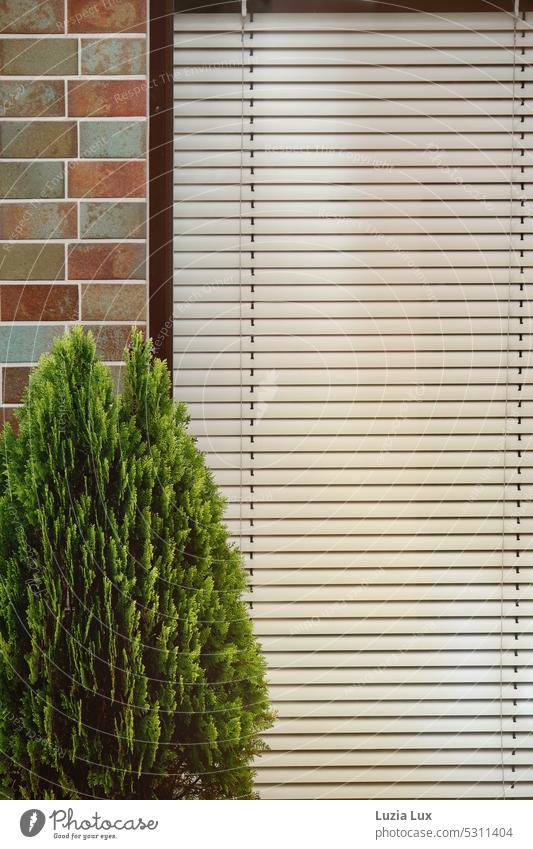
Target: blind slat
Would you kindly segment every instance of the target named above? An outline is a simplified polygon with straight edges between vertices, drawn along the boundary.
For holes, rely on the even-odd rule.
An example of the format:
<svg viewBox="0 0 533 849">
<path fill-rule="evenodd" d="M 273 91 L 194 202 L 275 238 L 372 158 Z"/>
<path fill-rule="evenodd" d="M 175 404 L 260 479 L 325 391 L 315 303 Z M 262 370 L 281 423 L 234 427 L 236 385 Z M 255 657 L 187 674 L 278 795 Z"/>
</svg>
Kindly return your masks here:
<svg viewBox="0 0 533 849">
<path fill-rule="evenodd" d="M 360 13 L 348 16 L 339 13 L 303 15 L 299 14 L 262 13 L 254 16 L 253 22 L 248 22 L 246 30 L 257 32 L 261 31 L 278 33 L 288 29 L 292 31 L 346 31 L 379 32 L 384 28 L 382 15 Z M 391 13 L 387 14 L 386 29 L 390 31 L 459 31 L 512 30 L 512 17 L 506 13 L 496 12 L 488 14 L 468 13 L 449 13 L 445 15 L 430 15 L 422 13 L 410 13 L 408 22 L 404 13 Z M 186 13 L 175 17 L 175 32 L 240 32 L 241 20 L 239 15 L 210 13 L 208 17 L 202 14 Z M 531 29 L 529 18 L 519 25 L 521 29 Z"/>
</svg>

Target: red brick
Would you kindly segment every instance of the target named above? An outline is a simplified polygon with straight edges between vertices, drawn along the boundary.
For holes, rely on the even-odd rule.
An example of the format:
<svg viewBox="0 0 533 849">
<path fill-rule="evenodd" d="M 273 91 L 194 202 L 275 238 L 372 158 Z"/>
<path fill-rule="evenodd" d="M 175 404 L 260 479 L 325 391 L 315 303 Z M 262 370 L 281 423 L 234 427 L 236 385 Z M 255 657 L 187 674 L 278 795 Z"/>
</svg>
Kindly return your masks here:
<svg viewBox="0 0 533 849">
<path fill-rule="evenodd" d="M 146 166 L 144 162 L 113 161 L 84 161 L 69 163 L 69 186 L 68 196 L 72 198 L 81 197 L 119 198 L 132 197 L 146 197 Z"/>
<path fill-rule="evenodd" d="M 104 80 L 100 81 L 69 81 L 69 115 L 79 117 L 123 117 L 142 116 L 146 115 L 146 84 L 139 80 Z"/>
<path fill-rule="evenodd" d="M 68 0 L 68 9 L 67 26 L 68 32 L 78 32 L 82 33 L 95 32 L 111 32 L 115 33 L 142 32 L 146 31 L 146 14 L 147 0 Z"/>
<path fill-rule="evenodd" d="M 78 319 L 78 289 L 77 285 L 59 284 L 45 284 L 41 285 L 29 284 L 20 284 L 0 285 L 0 320 L 5 321 L 74 321 Z"/>
<path fill-rule="evenodd" d="M 32 368 L 28 367 L 8 367 L 3 370 L 3 402 L 10 404 L 16 404 L 21 402 L 25 390 L 28 384 Z"/>
<path fill-rule="evenodd" d="M 112 280 L 145 279 L 145 271 L 146 249 L 145 244 L 117 243 L 102 243 L 86 245 L 72 245 L 69 250 L 68 263 L 68 275 L 70 280 Z"/>
<path fill-rule="evenodd" d="M 77 209 L 75 203 L 38 203 L 26 202 L 24 203 L 0 204 L 0 238 L 12 241 L 30 239 L 54 239 L 77 238 Z"/>
</svg>

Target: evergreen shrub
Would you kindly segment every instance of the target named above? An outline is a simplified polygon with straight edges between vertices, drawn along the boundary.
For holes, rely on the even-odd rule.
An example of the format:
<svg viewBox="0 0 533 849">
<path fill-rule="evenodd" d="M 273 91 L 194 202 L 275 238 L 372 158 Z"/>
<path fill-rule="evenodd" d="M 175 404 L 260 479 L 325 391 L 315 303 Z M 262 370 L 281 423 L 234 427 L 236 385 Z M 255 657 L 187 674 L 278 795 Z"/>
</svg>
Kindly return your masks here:
<svg viewBox="0 0 533 849">
<path fill-rule="evenodd" d="M 93 338 L 77 328 L 58 341 L 33 372 L 19 416 L 18 434 L 7 425 L 0 442 L 2 488 L 0 502 L 0 790 L 5 798 L 216 799 L 253 798 L 253 759 L 264 748 L 260 735 L 271 723 L 263 661 L 242 596 L 246 583 L 240 554 L 230 543 L 223 519 L 224 502 L 188 429 L 185 405 L 171 401 L 169 373 L 164 363 L 152 357 L 149 345 L 137 332 L 127 353 L 123 390 L 114 394 L 109 369 L 97 359 Z"/>
</svg>

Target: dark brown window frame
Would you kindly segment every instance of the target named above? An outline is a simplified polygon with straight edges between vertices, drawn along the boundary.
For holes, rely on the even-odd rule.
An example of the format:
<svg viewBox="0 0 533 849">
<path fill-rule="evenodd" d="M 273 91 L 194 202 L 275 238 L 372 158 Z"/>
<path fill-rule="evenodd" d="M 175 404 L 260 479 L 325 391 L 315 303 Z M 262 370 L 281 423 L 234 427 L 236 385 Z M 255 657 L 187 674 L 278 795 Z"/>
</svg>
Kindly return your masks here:
<svg viewBox="0 0 533 849">
<path fill-rule="evenodd" d="M 241 12 L 241 0 L 225 0 L 202 3 L 197 0 L 150 0 L 149 127 L 149 333 L 153 340 L 156 354 L 166 360 L 172 373 L 173 345 L 173 120 L 173 33 L 175 12 Z M 388 3 L 377 0 L 247 0 L 248 12 L 393 12 L 425 11 L 433 13 L 514 11 L 514 0 L 415 0 L 403 6 L 393 2 Z M 520 0 L 520 11 L 533 11 L 533 0 Z"/>
<path fill-rule="evenodd" d="M 150 44 L 148 85 L 149 89 L 149 171 L 148 178 L 149 298 L 149 333 L 153 341 L 156 355 L 166 360 L 172 373 L 173 331 L 172 327 L 173 299 L 173 141 L 173 30 L 174 8 L 173 0 L 150 0 L 149 40 Z"/>
<path fill-rule="evenodd" d="M 419 11 L 433 13 L 476 12 L 512 12 L 514 8 L 514 0 L 464 0 L 406 0 L 402 3 L 384 0 L 247 0 L 247 11 L 251 13 L 269 12 L 290 13 L 299 13 L 366 12 L 395 13 Z M 174 12 L 204 13 L 241 12 L 241 0 L 222 0 L 202 3 L 197 0 L 174 0 Z M 520 11 L 533 11 L 533 0 L 520 0 Z"/>
</svg>

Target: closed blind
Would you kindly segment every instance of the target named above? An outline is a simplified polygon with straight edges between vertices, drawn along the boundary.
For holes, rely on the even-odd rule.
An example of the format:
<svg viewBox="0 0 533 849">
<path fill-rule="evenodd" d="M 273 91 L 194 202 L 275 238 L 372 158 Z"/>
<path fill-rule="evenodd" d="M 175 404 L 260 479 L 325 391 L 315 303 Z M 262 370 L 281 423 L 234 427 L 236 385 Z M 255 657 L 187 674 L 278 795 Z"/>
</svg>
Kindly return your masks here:
<svg viewBox="0 0 533 849">
<path fill-rule="evenodd" d="M 529 20 L 505 14 L 352 14 L 261 14 L 246 18 L 243 42 L 238 14 L 177 14 L 175 52 L 175 392 L 189 404 L 194 431 L 228 500 L 228 526 L 243 552 L 250 579 L 249 604 L 268 663 L 270 689 L 279 720 L 265 738 L 272 749 L 258 763 L 257 788 L 263 799 L 533 797 L 533 656 L 531 303 L 529 295 L 533 262 L 530 197 L 532 179 L 531 52 L 533 41 Z"/>
</svg>

